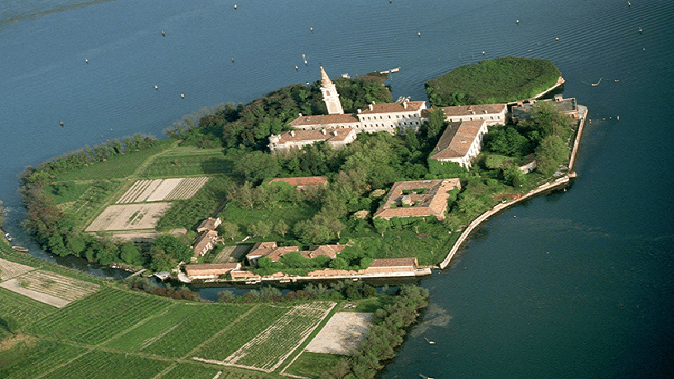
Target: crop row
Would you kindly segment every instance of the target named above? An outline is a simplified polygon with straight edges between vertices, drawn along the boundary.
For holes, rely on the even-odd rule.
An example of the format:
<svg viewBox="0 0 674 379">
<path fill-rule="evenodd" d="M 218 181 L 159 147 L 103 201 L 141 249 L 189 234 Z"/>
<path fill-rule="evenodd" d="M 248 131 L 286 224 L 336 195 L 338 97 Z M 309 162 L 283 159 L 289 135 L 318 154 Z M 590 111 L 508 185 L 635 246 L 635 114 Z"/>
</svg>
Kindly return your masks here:
<svg viewBox="0 0 674 379">
<path fill-rule="evenodd" d="M 46 304 L 38 302 L 22 295 L 17 294 L 3 288 L 0 288 L 0 317 L 5 316 L 11 316 L 22 325 L 26 325 L 42 318 L 56 311 L 56 308 Z"/>
<path fill-rule="evenodd" d="M 312 308 L 299 306 L 294 308 L 231 356 L 227 358 L 226 362 L 262 369 L 266 371 L 271 371 L 280 365 L 304 340 L 328 314 L 331 309 Z"/>
<path fill-rule="evenodd" d="M 184 304 L 179 303 L 172 306 L 162 313 L 152 318 L 114 339 L 107 342 L 106 346 L 117 349 L 132 352 L 139 352 L 167 333 L 185 320 L 199 311 L 204 305 L 193 303 Z"/>
<path fill-rule="evenodd" d="M 209 178 L 207 177 L 196 177 L 192 178 L 185 178 L 181 181 L 179 185 L 174 188 L 163 200 L 184 200 L 189 199 L 195 195 L 198 191 L 200 189 L 205 185 Z"/>
<path fill-rule="evenodd" d="M 216 377 L 219 379 L 265 379 L 265 373 L 240 370 L 240 369 L 222 367 L 216 368 L 208 367 L 198 364 L 178 364 L 178 365 L 160 377 L 160 379 L 182 379 L 186 378 L 195 379 L 212 379 Z"/>
<path fill-rule="evenodd" d="M 97 378 L 104 379 L 111 378 L 152 378 L 171 364 L 171 362 L 146 358 L 133 355 L 129 355 L 99 351 L 95 350 L 49 373 L 44 378 L 64 379 Z"/>
<path fill-rule="evenodd" d="M 142 193 L 148 188 L 153 181 L 151 180 L 138 180 L 126 191 L 116 203 L 130 203 L 134 202 L 140 195 Z"/>
<path fill-rule="evenodd" d="M 200 348 L 194 355 L 201 358 L 223 360 L 235 352 L 242 346 L 263 331 L 289 311 L 291 308 L 263 305 L 254 310 L 252 314 L 244 320 L 234 325 L 211 341 Z"/>
<path fill-rule="evenodd" d="M 65 363 L 79 355 L 84 353 L 88 350 L 83 347 L 61 344 L 54 344 L 48 345 L 42 344 L 29 350 L 25 351 L 21 362 L 14 367 L 10 366 L 4 368 L 0 368 L 0 377 L 19 379 L 27 378 L 26 379 L 38 377 L 49 370 Z"/>
<path fill-rule="evenodd" d="M 125 330 L 151 315 L 159 312 L 171 305 L 171 302 L 167 299 L 106 288 L 70 305 L 58 312 L 32 325 L 29 330 L 37 334 L 47 334 L 58 338 L 62 338 L 85 343 L 95 344 L 100 343 Z"/>
<path fill-rule="evenodd" d="M 14 277 L 19 276 L 29 271 L 34 269 L 34 267 L 29 266 L 7 260 L 0 258 L 0 280 L 7 280 Z"/>
<path fill-rule="evenodd" d="M 91 293 L 95 292 L 99 289 L 99 285 L 70 278 L 54 274 L 50 274 L 43 271 L 34 271 L 19 277 L 20 283 L 23 279 L 27 284 L 27 289 L 46 294 L 68 301 L 75 301 Z"/>
<path fill-rule="evenodd" d="M 226 160 L 220 151 L 214 154 L 185 155 L 167 156 L 158 157 L 141 173 L 145 177 L 157 177 L 180 176 L 202 175 L 223 174 L 231 172 L 231 161 Z"/>
<path fill-rule="evenodd" d="M 249 310 L 252 307 L 248 305 L 230 305 L 212 304 L 203 308 L 198 312 L 183 321 L 174 328 L 143 350 L 143 352 L 172 357 L 183 357 L 189 353 L 202 343 L 234 322 L 240 316 Z"/>
</svg>

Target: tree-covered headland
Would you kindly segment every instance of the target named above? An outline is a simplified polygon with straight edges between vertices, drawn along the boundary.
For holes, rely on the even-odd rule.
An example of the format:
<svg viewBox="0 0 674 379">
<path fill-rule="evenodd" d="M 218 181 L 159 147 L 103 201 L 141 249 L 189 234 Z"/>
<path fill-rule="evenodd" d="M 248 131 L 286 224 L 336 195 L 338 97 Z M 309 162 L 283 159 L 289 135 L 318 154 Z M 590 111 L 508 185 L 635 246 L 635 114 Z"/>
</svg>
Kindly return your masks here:
<svg viewBox="0 0 674 379">
<path fill-rule="evenodd" d="M 482 61 L 472 65 L 460 66 L 437 78 L 427 81 L 425 85 L 429 99 L 433 106 L 447 106 L 460 105 L 505 103 L 532 98 L 536 95 L 555 85 L 561 75 L 560 71 L 551 61 L 543 59 L 505 57 L 491 60 Z"/>
</svg>

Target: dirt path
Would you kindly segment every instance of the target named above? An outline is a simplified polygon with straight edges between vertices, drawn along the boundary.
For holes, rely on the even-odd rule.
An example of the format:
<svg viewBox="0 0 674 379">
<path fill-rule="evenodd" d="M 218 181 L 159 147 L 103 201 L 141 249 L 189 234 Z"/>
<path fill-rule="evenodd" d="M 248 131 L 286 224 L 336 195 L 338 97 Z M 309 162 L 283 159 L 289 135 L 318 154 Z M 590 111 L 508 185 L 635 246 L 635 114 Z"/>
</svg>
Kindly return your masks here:
<svg viewBox="0 0 674 379">
<path fill-rule="evenodd" d="M 58 308 L 64 307 L 70 303 L 70 301 L 65 300 L 49 295 L 35 291 L 27 289 L 22 287 L 17 279 L 11 279 L 11 280 L 0 283 L 0 287 L 4 288 L 31 298 L 37 301 L 54 306 Z"/>
</svg>

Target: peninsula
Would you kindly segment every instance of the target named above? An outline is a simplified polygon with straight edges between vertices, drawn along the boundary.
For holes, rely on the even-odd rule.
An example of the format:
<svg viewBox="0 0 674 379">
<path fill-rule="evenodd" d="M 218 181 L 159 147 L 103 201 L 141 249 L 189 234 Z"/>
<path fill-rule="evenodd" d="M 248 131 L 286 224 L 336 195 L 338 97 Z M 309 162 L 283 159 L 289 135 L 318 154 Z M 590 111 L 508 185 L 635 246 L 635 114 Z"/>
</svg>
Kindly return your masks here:
<svg viewBox="0 0 674 379">
<path fill-rule="evenodd" d="M 138 135 L 89 147 L 27 170 L 22 177 L 30 229 L 47 250 L 58 255 L 79 255 L 91 260 L 137 270 L 142 268 L 184 281 L 281 282 L 347 278 L 416 277 L 431 274 L 430 267 L 443 267 L 479 221 L 508 205 L 566 183 L 571 170 L 587 110 L 572 98 L 532 99 L 508 103 L 427 106 L 426 102 L 402 98 L 392 102 L 382 74 L 332 80 L 321 66 L 319 80 L 309 86 L 297 85 L 279 89 L 245 106 L 230 104 L 202 113 L 167 131 L 167 141 Z M 548 61 L 512 58 L 477 63 L 474 68 L 460 68 L 429 82 L 430 93 L 446 93 L 445 83 L 453 83 L 452 92 L 461 91 L 455 73 L 489 70 L 509 73 L 504 80 L 512 81 L 513 69 L 540 79 L 527 78 L 524 91 L 538 97 L 563 83 L 558 69 Z M 485 93 L 499 92 L 481 85 Z"/>
</svg>

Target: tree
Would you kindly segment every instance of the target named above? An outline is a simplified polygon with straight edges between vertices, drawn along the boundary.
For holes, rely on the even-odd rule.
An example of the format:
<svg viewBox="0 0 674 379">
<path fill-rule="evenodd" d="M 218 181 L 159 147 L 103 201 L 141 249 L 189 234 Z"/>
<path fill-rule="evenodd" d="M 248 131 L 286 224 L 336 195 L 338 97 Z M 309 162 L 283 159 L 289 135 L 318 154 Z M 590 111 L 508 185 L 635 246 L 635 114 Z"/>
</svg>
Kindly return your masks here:
<svg viewBox="0 0 674 379">
<path fill-rule="evenodd" d="M 143 264 L 142 254 L 140 249 L 132 242 L 129 241 L 121 245 L 120 250 L 120 257 L 124 263 L 138 266 Z"/>
<path fill-rule="evenodd" d="M 170 256 L 175 258 L 178 261 L 189 262 L 191 257 L 193 256 L 193 252 L 187 244 L 187 243 L 176 237 L 171 235 L 162 235 L 153 241 L 151 248 L 156 248 L 160 249 Z"/>
<path fill-rule="evenodd" d="M 256 224 L 249 225 L 249 232 L 254 235 L 258 237 L 263 238 L 270 234 L 272 230 L 272 229 L 271 225 L 263 220 L 259 220 Z"/>
<path fill-rule="evenodd" d="M 552 135 L 544 138 L 536 149 L 535 153 L 536 163 L 536 170 L 546 176 L 551 176 L 556 172 L 560 164 L 565 161 L 568 157 L 569 152 L 567 147 L 559 136 Z"/>
<path fill-rule="evenodd" d="M 445 124 L 445 116 L 444 112 L 441 107 L 437 107 L 432 111 L 430 112 L 426 132 L 428 138 L 433 138 L 439 135 L 442 131 Z"/>
<path fill-rule="evenodd" d="M 514 127 L 509 126 L 504 128 L 500 128 L 487 134 L 485 138 L 486 140 L 487 149 L 498 154 L 502 154 L 508 156 L 520 156 L 526 153 L 528 142 L 527 138 L 519 133 Z"/>
<path fill-rule="evenodd" d="M 278 221 L 274 228 L 274 230 L 278 233 L 282 235 L 282 237 L 285 237 L 285 234 L 289 231 L 289 227 L 282 219 Z"/>
<path fill-rule="evenodd" d="M 223 222 L 218 226 L 218 230 L 223 237 L 223 238 L 227 238 L 232 240 L 233 241 L 239 233 L 239 227 L 235 224 L 228 222 Z"/>
</svg>

